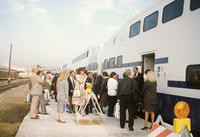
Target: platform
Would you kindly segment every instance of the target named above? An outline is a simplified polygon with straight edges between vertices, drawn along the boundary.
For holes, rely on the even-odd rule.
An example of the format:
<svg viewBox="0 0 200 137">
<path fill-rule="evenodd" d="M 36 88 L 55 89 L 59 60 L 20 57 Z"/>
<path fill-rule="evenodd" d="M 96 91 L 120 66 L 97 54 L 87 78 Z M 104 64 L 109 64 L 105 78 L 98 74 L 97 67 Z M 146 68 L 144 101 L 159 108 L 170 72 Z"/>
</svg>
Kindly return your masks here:
<svg viewBox="0 0 200 137">
<path fill-rule="evenodd" d="M 16 137 L 146 137 L 147 135 L 147 131 L 143 131 L 139 128 L 143 127 L 144 120 L 140 118 L 139 118 L 135 120 L 134 131 L 129 131 L 128 129 L 128 125 L 126 124 L 125 128 L 121 129 L 119 124 L 119 120 L 115 118 L 112 118 L 105 116 L 105 123 L 100 125 L 77 125 L 74 120 L 75 114 L 71 114 L 65 113 L 64 117 L 67 123 L 61 123 L 57 122 L 57 106 L 56 102 L 52 101 L 51 100 L 51 105 L 47 105 L 47 111 L 50 115 L 40 115 L 40 119 L 38 120 L 33 120 L 29 118 L 29 114 L 27 114 L 20 126 L 20 127 L 16 135 Z M 86 116 L 92 119 L 97 117 L 97 115 L 93 114 L 89 114 L 91 115 Z"/>
</svg>

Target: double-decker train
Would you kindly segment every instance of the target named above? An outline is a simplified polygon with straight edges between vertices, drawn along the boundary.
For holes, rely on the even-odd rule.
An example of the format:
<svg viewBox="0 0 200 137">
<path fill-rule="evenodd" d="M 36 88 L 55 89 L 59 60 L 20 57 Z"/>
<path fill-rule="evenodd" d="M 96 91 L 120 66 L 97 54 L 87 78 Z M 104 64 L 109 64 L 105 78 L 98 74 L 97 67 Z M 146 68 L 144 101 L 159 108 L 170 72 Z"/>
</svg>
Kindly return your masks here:
<svg viewBox="0 0 200 137">
<path fill-rule="evenodd" d="M 72 60 L 71 64 L 69 64 L 69 69 L 75 69 L 79 67 L 86 67 L 88 71 L 99 73 L 102 69 L 106 69 L 109 72 L 116 71 L 121 78 L 123 73 L 127 68 L 132 69 L 133 66 L 137 66 L 142 73 L 147 69 L 153 70 L 157 76 L 157 83 L 158 100 L 157 113 L 171 120 L 176 117 L 173 110 L 175 105 L 178 101 L 186 101 L 190 107 L 190 113 L 188 117 L 191 118 L 192 129 L 200 131 L 200 52 L 200 0 L 160 0 L 129 20 L 118 32 L 118 33 L 105 43 L 98 47 L 86 49 L 81 55 Z"/>
</svg>

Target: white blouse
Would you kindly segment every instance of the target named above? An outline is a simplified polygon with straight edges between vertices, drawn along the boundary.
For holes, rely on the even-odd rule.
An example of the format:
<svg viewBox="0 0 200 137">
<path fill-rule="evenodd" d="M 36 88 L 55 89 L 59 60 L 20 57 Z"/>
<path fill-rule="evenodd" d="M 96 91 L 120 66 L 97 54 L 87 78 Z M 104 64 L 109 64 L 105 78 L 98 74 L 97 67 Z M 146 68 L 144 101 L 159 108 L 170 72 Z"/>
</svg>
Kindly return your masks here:
<svg viewBox="0 0 200 137">
<path fill-rule="evenodd" d="M 108 95 L 111 96 L 116 96 L 117 94 L 117 88 L 118 84 L 117 80 L 113 78 L 109 78 L 107 83 L 108 91 Z"/>
</svg>

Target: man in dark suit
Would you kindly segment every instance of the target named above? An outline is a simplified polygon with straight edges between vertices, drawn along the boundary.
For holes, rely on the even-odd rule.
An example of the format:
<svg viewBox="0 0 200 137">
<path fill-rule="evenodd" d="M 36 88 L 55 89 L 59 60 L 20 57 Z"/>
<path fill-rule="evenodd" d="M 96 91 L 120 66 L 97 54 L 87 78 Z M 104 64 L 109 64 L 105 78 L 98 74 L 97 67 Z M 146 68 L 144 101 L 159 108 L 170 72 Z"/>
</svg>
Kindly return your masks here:
<svg viewBox="0 0 200 137">
<path fill-rule="evenodd" d="M 100 94 L 99 94 L 101 87 L 101 83 L 103 78 L 102 74 L 105 70 L 102 71 L 102 72 L 97 78 L 94 84 L 94 92 L 96 95 L 99 100 L 100 98 Z"/>
<path fill-rule="evenodd" d="M 70 105 L 69 103 L 70 107 L 70 113 L 74 112 L 72 101 L 72 98 L 75 85 L 75 79 L 74 81 L 75 76 L 75 72 L 73 71 L 71 71 L 70 74 L 69 78 L 68 76 L 69 88 L 69 101 Z"/>
<path fill-rule="evenodd" d="M 133 80 L 134 78 L 137 83 L 138 87 L 138 91 L 135 92 L 134 96 L 134 100 L 135 104 L 138 104 L 139 102 L 142 103 L 143 101 L 142 92 L 144 81 L 143 74 L 142 74 L 139 72 L 137 67 L 133 67 L 133 71 L 134 73 Z M 136 110 L 139 108 L 135 108 L 135 113 L 135 115 L 137 111 Z M 135 119 L 138 119 L 136 118 L 138 117 L 134 116 Z"/>
<path fill-rule="evenodd" d="M 133 79 L 135 79 L 138 85 L 139 92 L 138 90 L 139 93 L 137 94 L 140 96 L 141 95 L 144 82 L 143 74 L 142 74 L 139 72 L 137 67 L 133 67 L 133 70 L 134 74 Z"/>
</svg>

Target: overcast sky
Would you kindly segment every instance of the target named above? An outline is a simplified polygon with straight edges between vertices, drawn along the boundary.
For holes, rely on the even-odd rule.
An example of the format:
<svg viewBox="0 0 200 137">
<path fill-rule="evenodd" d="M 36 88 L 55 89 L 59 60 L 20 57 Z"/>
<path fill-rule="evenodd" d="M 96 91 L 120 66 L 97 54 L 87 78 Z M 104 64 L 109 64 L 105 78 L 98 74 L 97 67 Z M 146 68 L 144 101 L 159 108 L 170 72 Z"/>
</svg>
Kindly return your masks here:
<svg viewBox="0 0 200 137">
<path fill-rule="evenodd" d="M 154 0 L 0 0 L 0 65 L 3 65 L 7 64 L 9 57 L 9 52 L 10 44 L 13 43 L 13 48 L 12 65 L 20 67 L 28 67 L 39 64 L 43 66 L 60 66 L 64 64 L 69 60 L 75 57 L 88 47 L 97 46 L 105 42 L 110 38 L 131 18 L 137 13 L 156 1 Z"/>
</svg>

